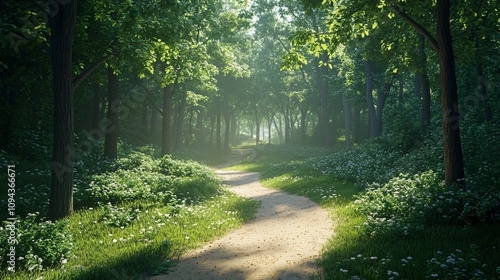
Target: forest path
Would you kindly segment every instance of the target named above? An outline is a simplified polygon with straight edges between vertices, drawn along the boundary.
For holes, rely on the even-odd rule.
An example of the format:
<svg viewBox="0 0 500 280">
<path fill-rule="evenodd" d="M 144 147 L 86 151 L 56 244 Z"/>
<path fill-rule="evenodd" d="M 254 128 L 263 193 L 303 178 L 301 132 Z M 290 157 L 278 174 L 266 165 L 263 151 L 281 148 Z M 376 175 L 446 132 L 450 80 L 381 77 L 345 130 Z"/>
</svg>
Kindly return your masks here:
<svg viewBox="0 0 500 280">
<path fill-rule="evenodd" d="M 319 272 L 314 260 L 320 256 L 322 246 L 332 235 L 332 221 L 327 212 L 314 202 L 304 197 L 289 194 L 281 191 L 265 188 L 259 183 L 259 173 L 239 171 L 226 171 L 218 169 L 216 172 L 235 193 L 262 202 L 255 219 L 245 224 L 241 227 L 220 238 L 182 256 L 179 262 L 168 274 L 155 276 L 151 280 L 170 279 L 189 279 L 193 280 L 220 279 L 236 280 L 281 279 L 285 280 L 300 279 L 309 279 L 312 273 Z"/>
</svg>

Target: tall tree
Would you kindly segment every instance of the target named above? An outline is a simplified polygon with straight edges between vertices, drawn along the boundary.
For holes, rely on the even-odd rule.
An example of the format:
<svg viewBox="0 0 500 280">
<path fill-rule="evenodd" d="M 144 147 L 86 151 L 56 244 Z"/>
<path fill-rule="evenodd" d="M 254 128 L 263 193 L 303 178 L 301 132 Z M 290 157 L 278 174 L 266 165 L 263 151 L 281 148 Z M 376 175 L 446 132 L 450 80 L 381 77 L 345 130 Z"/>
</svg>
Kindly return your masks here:
<svg viewBox="0 0 500 280">
<path fill-rule="evenodd" d="M 74 124 L 73 103 L 74 93 L 72 59 L 72 44 L 73 34 L 76 21 L 77 0 L 70 0 L 58 5 L 58 11 L 50 20 L 51 38 L 50 36 L 53 77 L 54 103 L 53 156 L 52 161 L 50 198 L 48 215 L 49 219 L 54 220 L 62 218 L 71 214 L 73 210 L 73 172 L 74 150 Z"/>
</svg>

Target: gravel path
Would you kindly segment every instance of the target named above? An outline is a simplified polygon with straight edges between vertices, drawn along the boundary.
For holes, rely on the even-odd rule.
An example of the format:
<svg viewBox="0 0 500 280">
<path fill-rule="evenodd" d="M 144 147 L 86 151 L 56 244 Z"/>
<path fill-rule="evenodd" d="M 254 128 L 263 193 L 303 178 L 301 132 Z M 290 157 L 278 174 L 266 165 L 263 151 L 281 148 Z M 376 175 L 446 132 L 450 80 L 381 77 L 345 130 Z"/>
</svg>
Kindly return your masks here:
<svg viewBox="0 0 500 280">
<path fill-rule="evenodd" d="M 261 205 L 255 219 L 219 239 L 207 244 L 202 248 L 192 251 L 181 257 L 180 261 L 168 274 L 156 276 L 150 279 L 158 280 L 163 279 L 185 279 L 198 280 L 219 279 L 236 280 L 281 279 L 285 280 L 300 279 L 309 279 L 310 275 L 319 271 L 314 262 L 320 255 L 322 246 L 332 235 L 332 221 L 327 212 L 314 202 L 304 197 L 288 194 L 284 192 L 265 188 L 259 183 L 259 173 L 236 171 L 227 171 L 217 170 L 217 174 L 222 177 L 235 193 L 260 201 Z"/>
</svg>

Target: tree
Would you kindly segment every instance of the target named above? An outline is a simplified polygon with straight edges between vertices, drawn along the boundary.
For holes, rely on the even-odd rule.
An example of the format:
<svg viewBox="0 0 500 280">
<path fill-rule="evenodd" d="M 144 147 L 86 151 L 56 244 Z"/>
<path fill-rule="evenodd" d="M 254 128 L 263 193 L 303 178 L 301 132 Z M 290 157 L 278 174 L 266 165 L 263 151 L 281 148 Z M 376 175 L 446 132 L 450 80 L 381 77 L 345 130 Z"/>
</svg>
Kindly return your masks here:
<svg viewBox="0 0 500 280">
<path fill-rule="evenodd" d="M 54 101 L 54 121 L 53 144 L 53 152 L 51 176 L 51 187 L 48 217 L 52 220 L 56 220 L 62 218 L 71 214 L 73 210 L 73 185 L 74 133 L 73 102 L 74 93 L 72 59 L 72 41 L 76 18 L 77 0 L 71 0 L 58 5 L 58 11 L 50 20 L 51 38 L 50 36 L 53 77 Z"/>
</svg>

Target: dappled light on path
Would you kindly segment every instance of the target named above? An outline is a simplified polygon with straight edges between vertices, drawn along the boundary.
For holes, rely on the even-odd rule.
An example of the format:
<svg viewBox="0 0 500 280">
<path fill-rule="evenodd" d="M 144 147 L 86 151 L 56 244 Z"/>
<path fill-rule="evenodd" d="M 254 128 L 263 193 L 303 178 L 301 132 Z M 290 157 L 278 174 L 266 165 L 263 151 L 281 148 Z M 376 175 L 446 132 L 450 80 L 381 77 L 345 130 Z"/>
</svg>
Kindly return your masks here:
<svg viewBox="0 0 500 280">
<path fill-rule="evenodd" d="M 322 246 L 332 234 L 332 223 L 328 213 L 317 204 L 306 198 L 275 190 L 267 189 L 260 184 L 258 173 L 235 171 L 216 171 L 231 188 L 236 193 L 260 201 L 261 206 L 254 220 L 244 225 L 240 228 L 217 240 L 189 253 L 182 257 L 177 265 L 166 275 L 155 276 L 151 279 L 249 279 L 281 279 L 285 280 L 300 279 L 309 279 L 310 275 L 319 271 L 314 261 L 320 256 Z"/>
</svg>

